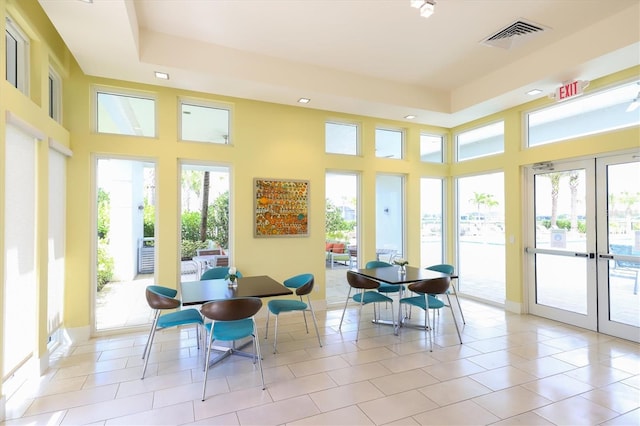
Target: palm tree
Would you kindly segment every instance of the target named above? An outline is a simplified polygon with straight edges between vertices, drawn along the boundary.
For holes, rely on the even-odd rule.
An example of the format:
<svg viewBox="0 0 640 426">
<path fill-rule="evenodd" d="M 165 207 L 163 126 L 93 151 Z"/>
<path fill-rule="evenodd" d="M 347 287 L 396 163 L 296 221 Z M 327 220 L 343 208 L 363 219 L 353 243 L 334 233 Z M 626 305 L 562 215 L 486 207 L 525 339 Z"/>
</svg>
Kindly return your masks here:
<svg viewBox="0 0 640 426">
<path fill-rule="evenodd" d="M 207 229 L 208 209 L 209 205 L 208 201 L 209 195 L 209 172 L 205 170 L 203 180 L 202 203 L 201 212 L 200 235 L 200 241 L 205 242 L 207 239 Z"/>
<path fill-rule="evenodd" d="M 571 203 L 570 208 L 570 218 L 571 230 L 578 230 L 577 212 L 576 214 L 577 202 L 577 189 L 579 182 L 579 174 L 577 170 L 572 170 L 569 175 L 569 184 L 571 197 L 570 202 Z"/>
</svg>

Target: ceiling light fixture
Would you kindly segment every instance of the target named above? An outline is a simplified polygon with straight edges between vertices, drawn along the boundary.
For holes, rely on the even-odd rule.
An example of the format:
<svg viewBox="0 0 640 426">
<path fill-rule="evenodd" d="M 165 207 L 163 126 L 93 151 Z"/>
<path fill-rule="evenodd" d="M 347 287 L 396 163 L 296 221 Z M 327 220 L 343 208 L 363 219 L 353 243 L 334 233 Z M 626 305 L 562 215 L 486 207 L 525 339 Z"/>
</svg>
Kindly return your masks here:
<svg viewBox="0 0 640 426">
<path fill-rule="evenodd" d="M 537 95 L 543 92 L 539 89 L 533 89 L 527 92 L 526 93 L 526 94 L 532 96 Z"/>
<path fill-rule="evenodd" d="M 305 104 L 310 102 L 310 99 L 308 98 L 301 98 L 298 100 L 298 104 L 299 103 Z"/>
<path fill-rule="evenodd" d="M 417 117 L 414 115 L 407 115 L 403 118 L 410 120 L 414 119 Z"/>
<path fill-rule="evenodd" d="M 425 18 L 429 17 L 434 13 L 436 1 L 434 0 L 410 0 L 411 7 L 418 8 L 420 11 L 420 15 Z"/>
<path fill-rule="evenodd" d="M 155 77 L 159 79 L 168 80 L 169 80 L 169 74 L 167 73 L 156 71 L 155 72 Z"/>
<path fill-rule="evenodd" d="M 640 106 L 640 92 L 638 92 L 635 99 L 633 99 L 631 103 L 629 105 L 626 110 L 626 112 L 632 112 L 639 108 Z"/>
</svg>

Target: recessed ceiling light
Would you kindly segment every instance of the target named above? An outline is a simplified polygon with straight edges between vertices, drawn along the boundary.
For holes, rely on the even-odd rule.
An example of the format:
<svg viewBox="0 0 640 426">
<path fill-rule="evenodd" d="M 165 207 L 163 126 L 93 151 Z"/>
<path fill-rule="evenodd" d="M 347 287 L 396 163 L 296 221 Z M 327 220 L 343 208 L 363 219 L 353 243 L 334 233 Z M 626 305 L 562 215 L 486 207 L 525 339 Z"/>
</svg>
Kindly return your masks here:
<svg viewBox="0 0 640 426">
<path fill-rule="evenodd" d="M 414 115 L 407 115 L 403 118 L 410 120 L 414 119 L 417 117 Z"/>
<path fill-rule="evenodd" d="M 308 98 L 300 98 L 298 101 L 298 103 L 302 103 L 305 104 L 310 102 L 310 99 Z"/>
<path fill-rule="evenodd" d="M 532 96 L 537 95 L 543 92 L 539 89 L 533 89 L 527 92 L 526 93 L 526 94 Z"/>
<path fill-rule="evenodd" d="M 155 70 L 155 74 L 156 78 L 161 79 L 168 80 L 169 78 L 169 74 L 167 73 L 156 71 Z"/>
</svg>

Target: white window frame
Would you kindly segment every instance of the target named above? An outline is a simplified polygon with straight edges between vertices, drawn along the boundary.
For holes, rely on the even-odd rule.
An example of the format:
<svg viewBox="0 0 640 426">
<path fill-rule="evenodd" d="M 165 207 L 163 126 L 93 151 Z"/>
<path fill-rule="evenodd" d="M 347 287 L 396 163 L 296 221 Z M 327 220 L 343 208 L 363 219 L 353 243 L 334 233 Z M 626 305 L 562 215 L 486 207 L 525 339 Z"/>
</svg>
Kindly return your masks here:
<svg viewBox="0 0 640 426">
<path fill-rule="evenodd" d="M 325 121 L 325 153 L 328 154 L 340 155 L 359 156 L 361 155 L 361 127 L 360 123 L 341 120 L 335 120 L 329 119 Z M 346 126 L 355 127 L 356 131 L 355 149 L 355 153 L 345 153 L 329 151 L 327 149 L 327 139 L 326 130 L 327 124 L 330 124 L 338 126 Z"/>
<path fill-rule="evenodd" d="M 123 136 L 146 138 L 156 138 L 158 135 L 158 101 L 156 96 L 148 92 L 138 91 L 120 88 L 116 88 L 96 85 L 92 87 L 92 102 L 91 104 L 93 109 L 92 114 L 92 128 L 95 133 L 104 134 L 113 134 Z M 154 105 L 153 118 L 153 135 L 139 135 L 123 133 L 98 131 L 98 111 L 99 113 L 98 96 L 100 93 L 116 96 L 138 98 L 153 101 Z"/>
<path fill-rule="evenodd" d="M 16 83 L 8 81 L 21 92 L 27 96 L 29 95 L 29 86 L 30 64 L 29 60 L 30 54 L 30 40 L 19 26 L 10 16 L 6 16 L 6 36 L 9 35 L 17 42 L 15 57 L 10 60 L 8 49 L 6 52 L 6 64 L 8 67 L 10 63 L 15 63 L 16 69 Z"/>
<path fill-rule="evenodd" d="M 445 136 L 441 134 L 432 133 L 421 131 L 420 134 L 420 161 L 423 162 L 428 163 L 441 164 L 445 162 Z M 422 136 L 427 137 L 440 138 L 440 161 L 431 161 L 422 159 L 423 154 L 422 149 Z"/>
<path fill-rule="evenodd" d="M 232 145 L 233 143 L 232 129 L 233 117 L 233 105 L 225 103 L 212 101 L 198 100 L 187 98 L 180 98 L 178 104 L 178 139 L 183 142 L 188 142 L 205 143 L 223 145 Z M 183 127 L 182 112 L 184 104 L 198 107 L 215 109 L 227 111 L 228 117 L 226 138 L 224 142 L 219 142 L 208 140 L 184 139 L 183 136 Z"/>
<path fill-rule="evenodd" d="M 52 67 L 49 68 L 48 83 L 49 83 L 48 92 L 49 97 L 48 102 L 49 116 L 58 123 L 62 123 L 62 80 L 59 75 Z"/>
<path fill-rule="evenodd" d="M 454 137 L 455 145 L 455 161 L 458 162 L 466 161 L 490 156 L 495 155 L 503 154 L 505 146 L 505 139 L 504 141 L 505 134 L 504 129 L 505 123 L 505 119 L 500 119 L 461 131 L 456 133 Z M 459 137 L 464 134 L 477 131 L 484 128 L 488 128 L 498 124 L 502 124 L 502 148 L 500 151 L 496 151 L 488 152 L 473 156 L 467 157 L 460 159 L 460 150 Z M 490 138 L 481 138 L 483 139 L 478 139 L 478 141 L 486 140 Z"/>
<path fill-rule="evenodd" d="M 394 132 L 400 133 L 401 138 L 400 143 L 400 158 L 394 157 L 379 156 L 376 154 L 375 156 L 378 158 L 387 158 L 397 160 L 401 160 L 406 158 L 406 147 L 405 149 L 406 141 L 406 129 L 402 128 L 397 128 L 385 126 L 376 126 L 374 132 L 375 137 L 374 144 L 375 149 L 377 152 L 377 133 L 379 130 L 383 131 Z"/>
</svg>

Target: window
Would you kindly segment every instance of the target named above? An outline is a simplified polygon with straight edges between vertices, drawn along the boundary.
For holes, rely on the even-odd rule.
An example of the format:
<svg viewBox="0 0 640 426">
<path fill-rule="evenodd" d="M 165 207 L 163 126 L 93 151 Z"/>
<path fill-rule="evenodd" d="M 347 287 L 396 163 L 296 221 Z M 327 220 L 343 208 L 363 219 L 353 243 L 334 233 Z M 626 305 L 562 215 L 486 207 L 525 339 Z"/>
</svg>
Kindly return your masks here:
<svg viewBox="0 0 640 426">
<path fill-rule="evenodd" d="M 403 148 L 404 132 L 400 130 L 377 128 L 375 132 L 375 147 L 376 157 L 383 158 L 403 159 Z"/>
<path fill-rule="evenodd" d="M 422 162 L 443 163 L 443 136 L 437 135 L 433 135 L 422 133 L 420 135 L 420 157 Z"/>
<path fill-rule="evenodd" d="M 459 277 L 457 290 L 466 295 L 504 305 L 506 296 L 504 215 L 505 211 L 504 194 L 504 173 L 493 173 L 456 178 L 457 206 L 457 231 L 458 271 Z"/>
<path fill-rule="evenodd" d="M 180 100 L 180 139 L 184 141 L 203 142 L 221 144 L 231 144 L 230 134 L 231 108 L 227 106 Z"/>
<path fill-rule="evenodd" d="M 8 17 L 6 17 L 6 77 L 7 81 L 27 96 L 28 94 L 29 60 L 29 40 L 21 29 Z"/>
<path fill-rule="evenodd" d="M 420 182 L 421 198 L 421 219 L 420 223 L 421 227 L 421 265 L 431 265 L 443 263 L 443 231 L 443 180 L 439 178 L 421 178 Z"/>
<path fill-rule="evenodd" d="M 147 95 L 128 93 L 109 92 L 98 88 L 95 93 L 97 110 L 96 118 L 97 120 L 96 127 L 97 133 L 104 133 L 148 137 L 156 137 L 156 115 L 155 100 Z"/>
<path fill-rule="evenodd" d="M 457 160 L 460 161 L 496 154 L 504 152 L 504 121 L 494 123 L 458 134 L 456 138 L 457 152 Z"/>
<path fill-rule="evenodd" d="M 52 69 L 50 69 L 48 79 L 48 86 L 49 103 L 48 101 L 49 116 L 56 121 L 60 123 L 61 121 L 61 106 L 62 102 L 61 97 L 62 90 L 61 89 L 61 80 L 58 74 Z"/>
<path fill-rule="evenodd" d="M 325 122 L 325 153 L 349 155 L 358 155 L 359 126 L 356 124 L 333 122 Z"/>
<path fill-rule="evenodd" d="M 635 81 L 614 88 L 597 92 L 588 96 L 583 96 L 574 100 L 567 101 L 527 114 L 527 145 L 531 147 L 626 127 L 640 125 L 640 109 L 632 106 L 633 101 L 640 102 L 640 81 Z"/>
<path fill-rule="evenodd" d="M 404 200 L 404 176 L 396 175 L 378 174 L 376 178 L 376 259 L 391 262 L 395 256 L 405 257 L 404 250 L 405 215 L 404 210 L 405 203 Z"/>
</svg>

